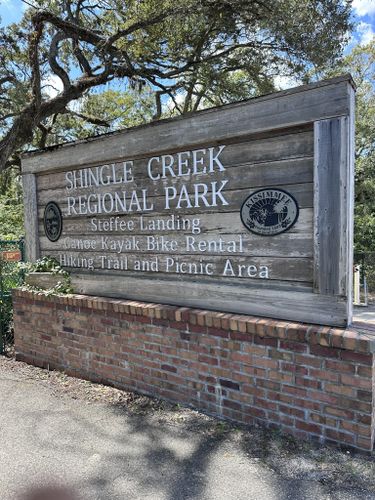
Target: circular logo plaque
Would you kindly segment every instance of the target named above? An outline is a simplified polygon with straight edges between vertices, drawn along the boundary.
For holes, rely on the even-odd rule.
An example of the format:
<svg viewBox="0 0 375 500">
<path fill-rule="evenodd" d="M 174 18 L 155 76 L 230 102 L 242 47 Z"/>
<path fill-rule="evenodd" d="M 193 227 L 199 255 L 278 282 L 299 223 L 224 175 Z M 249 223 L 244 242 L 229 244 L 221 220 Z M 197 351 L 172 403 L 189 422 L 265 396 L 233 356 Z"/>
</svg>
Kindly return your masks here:
<svg viewBox="0 0 375 500">
<path fill-rule="evenodd" d="M 53 202 L 49 202 L 45 207 L 44 216 L 44 225 L 45 233 L 48 239 L 53 242 L 57 241 L 60 238 L 62 230 L 62 216 L 61 211 L 57 203 Z"/>
<path fill-rule="evenodd" d="M 273 236 L 284 232 L 288 230 L 294 225 L 298 218 L 299 212 L 299 207 L 294 197 L 287 192 L 281 189 L 265 188 L 267 189 L 261 189 L 253 193 L 243 202 L 240 213 L 242 222 L 248 230 L 255 234 L 265 236 Z"/>
</svg>

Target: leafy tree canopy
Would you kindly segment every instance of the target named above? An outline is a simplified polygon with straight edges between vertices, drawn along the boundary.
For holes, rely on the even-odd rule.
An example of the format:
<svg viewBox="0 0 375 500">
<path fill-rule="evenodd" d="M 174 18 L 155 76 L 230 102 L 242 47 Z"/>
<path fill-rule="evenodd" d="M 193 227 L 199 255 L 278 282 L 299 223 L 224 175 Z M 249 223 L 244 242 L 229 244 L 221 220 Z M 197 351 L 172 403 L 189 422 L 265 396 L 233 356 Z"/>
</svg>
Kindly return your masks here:
<svg viewBox="0 0 375 500">
<path fill-rule="evenodd" d="M 350 0 L 96 0 L 27 0 L 31 5 L 21 22 L 2 29 L 0 35 L 0 171 L 13 164 L 19 164 L 19 152 L 37 140 L 41 146 L 61 139 L 65 128 L 72 125 L 72 118 L 91 122 L 90 132 L 107 125 L 102 96 L 86 97 L 90 90 L 116 82 L 119 90 L 144 90 L 144 95 L 155 94 L 155 109 L 146 105 L 147 113 L 154 112 L 154 118 L 160 117 L 166 107 L 172 103 L 173 110 L 182 113 L 202 106 L 220 103 L 272 90 L 272 77 L 276 74 L 302 74 L 311 67 L 319 68 L 332 62 L 340 53 L 350 27 Z M 117 116 L 115 108 L 112 126 L 122 122 L 127 112 L 131 120 L 144 119 L 144 113 L 133 109 Z M 120 95 L 106 93 L 108 106 L 112 106 Z M 50 85 L 58 80 L 61 90 L 51 95 Z M 121 109 L 134 107 L 134 102 L 123 102 Z M 102 112 L 100 117 L 89 116 L 94 109 Z M 84 132 L 85 125 L 78 126 L 78 135 Z M 77 100 L 81 100 L 79 106 L 72 105 Z"/>
<path fill-rule="evenodd" d="M 355 200 L 355 251 L 375 251 L 375 37 L 366 45 L 356 45 L 348 55 L 344 57 L 334 68 L 328 72 L 328 76 L 347 72 L 351 73 L 357 85 L 356 100 L 356 164 L 355 179 L 356 183 Z"/>
<path fill-rule="evenodd" d="M 24 235 L 23 212 L 23 205 L 21 185 L 19 181 L 19 174 L 13 169 L 9 169 L 1 174 L 0 175 L 0 240 L 16 240 Z"/>
</svg>

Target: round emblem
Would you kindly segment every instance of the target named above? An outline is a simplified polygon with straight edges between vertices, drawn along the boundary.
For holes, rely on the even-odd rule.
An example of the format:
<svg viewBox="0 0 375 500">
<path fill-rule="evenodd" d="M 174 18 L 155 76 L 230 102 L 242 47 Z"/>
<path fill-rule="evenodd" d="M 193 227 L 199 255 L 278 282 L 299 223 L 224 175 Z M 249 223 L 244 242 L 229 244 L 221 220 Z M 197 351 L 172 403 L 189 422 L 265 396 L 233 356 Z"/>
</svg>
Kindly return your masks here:
<svg viewBox="0 0 375 500">
<path fill-rule="evenodd" d="M 60 238 L 62 230 L 62 216 L 61 211 L 58 205 L 54 202 L 50 202 L 45 206 L 44 217 L 44 225 L 45 233 L 48 239 L 53 242 L 57 241 Z"/>
<path fill-rule="evenodd" d="M 291 194 L 281 189 L 266 188 L 257 191 L 253 193 L 243 202 L 240 213 L 242 222 L 248 230 L 258 235 L 271 236 L 282 233 L 290 229 L 294 225 L 298 218 L 299 212 L 299 208 L 295 199 Z"/>
</svg>

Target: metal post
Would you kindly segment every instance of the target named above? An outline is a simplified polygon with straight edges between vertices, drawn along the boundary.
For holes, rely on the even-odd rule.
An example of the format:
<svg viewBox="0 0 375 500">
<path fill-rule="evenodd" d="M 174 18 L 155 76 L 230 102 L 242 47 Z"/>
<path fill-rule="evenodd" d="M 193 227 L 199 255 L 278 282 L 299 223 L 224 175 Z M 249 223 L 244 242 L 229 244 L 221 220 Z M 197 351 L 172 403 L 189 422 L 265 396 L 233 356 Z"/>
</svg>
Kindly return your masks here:
<svg viewBox="0 0 375 500">
<path fill-rule="evenodd" d="M 361 265 L 355 265 L 354 268 L 354 280 L 353 284 L 354 288 L 354 299 L 353 301 L 354 305 L 360 305 L 360 273 Z"/>
</svg>

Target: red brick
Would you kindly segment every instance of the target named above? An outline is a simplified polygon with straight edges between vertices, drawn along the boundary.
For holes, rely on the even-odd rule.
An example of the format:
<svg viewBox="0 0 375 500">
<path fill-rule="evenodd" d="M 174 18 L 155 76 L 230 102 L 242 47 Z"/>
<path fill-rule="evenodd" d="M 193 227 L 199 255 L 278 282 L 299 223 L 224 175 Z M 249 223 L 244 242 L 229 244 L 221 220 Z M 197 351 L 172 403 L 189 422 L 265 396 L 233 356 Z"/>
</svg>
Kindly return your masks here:
<svg viewBox="0 0 375 500">
<path fill-rule="evenodd" d="M 339 374 L 335 372 L 323 370 L 315 370 L 317 369 L 310 368 L 309 372 L 309 376 L 315 379 L 317 379 L 325 381 L 338 382 L 339 376 Z"/>
<path fill-rule="evenodd" d="M 238 411 L 242 409 L 242 405 L 240 403 L 233 401 L 225 399 L 223 401 L 223 405 L 226 407 L 236 410 L 238 410 Z"/>
<path fill-rule="evenodd" d="M 305 413 L 303 410 L 289 406 L 281 405 L 279 405 L 278 408 L 280 412 L 288 415 L 292 415 L 298 418 L 304 419 L 303 418 L 305 417 Z"/>
<path fill-rule="evenodd" d="M 265 418 L 266 414 L 265 410 L 259 408 L 244 406 L 243 408 L 245 413 L 254 417 L 261 418 Z"/>
<path fill-rule="evenodd" d="M 348 361 L 365 365 L 372 366 L 373 359 L 373 355 L 371 354 L 363 354 L 350 351 L 343 350 L 341 353 L 341 359 Z"/>
<path fill-rule="evenodd" d="M 322 388 L 322 384 L 320 381 L 302 377 L 298 376 L 296 376 L 295 381 L 296 385 L 299 386 L 307 387 L 312 388 L 319 390 Z"/>
<path fill-rule="evenodd" d="M 240 389 L 240 385 L 236 382 L 234 382 L 230 380 L 220 379 L 219 381 L 221 386 L 225 387 L 230 389 L 239 391 Z"/>
<path fill-rule="evenodd" d="M 373 400 L 373 395 L 372 391 L 358 390 L 357 391 L 357 396 L 358 400 L 368 402 L 372 402 Z"/>
<path fill-rule="evenodd" d="M 319 425 L 312 423 L 296 420 L 296 428 L 307 432 L 310 433 L 321 435 L 322 433 L 322 427 Z"/>
<path fill-rule="evenodd" d="M 163 364 L 161 365 L 161 369 L 166 371 L 173 372 L 177 372 L 177 368 L 174 366 Z"/>
<path fill-rule="evenodd" d="M 295 387 L 291 386 L 283 386 L 283 391 L 287 393 L 295 395 L 301 397 L 306 397 L 307 395 L 307 390 L 305 389 Z"/>
<path fill-rule="evenodd" d="M 314 346 L 316 345 L 312 345 L 311 347 L 310 345 L 310 353 L 316 356 L 326 357 L 335 358 L 339 358 L 340 356 L 340 350 L 335 348 L 320 346 L 321 345 Z"/>
<path fill-rule="evenodd" d="M 305 366 L 309 366 L 317 368 L 320 368 L 322 364 L 322 359 L 320 358 L 302 355 L 300 354 L 296 354 L 295 359 L 296 364 Z"/>
<path fill-rule="evenodd" d="M 281 382 L 291 384 L 294 380 L 294 376 L 291 374 L 285 373 L 278 371 L 270 370 L 268 373 L 268 377 L 272 380 L 277 380 Z"/>
<path fill-rule="evenodd" d="M 290 350 L 296 352 L 303 353 L 307 352 L 307 344 L 306 344 L 299 342 L 295 342 L 287 340 L 281 340 L 280 339 L 279 344 L 280 349 Z"/>
<path fill-rule="evenodd" d="M 291 352 L 282 351 L 275 349 L 271 349 L 269 352 L 269 357 L 273 358 L 272 359 L 289 361 L 293 361 L 294 357 L 294 354 Z"/>
<path fill-rule="evenodd" d="M 257 385 L 258 386 L 276 391 L 280 391 L 281 388 L 281 384 L 278 382 L 270 381 L 272 380 L 257 379 L 256 383 Z"/>
<path fill-rule="evenodd" d="M 355 442 L 355 437 L 353 434 L 349 434 L 332 429 L 327 428 L 326 430 L 325 428 L 325 433 L 326 437 L 337 442 L 339 442 L 349 444 L 354 444 Z"/>
<path fill-rule="evenodd" d="M 239 331 L 230 331 L 230 338 L 233 340 L 243 341 L 247 342 L 252 341 L 252 335 L 248 333 L 243 333 Z"/>
<path fill-rule="evenodd" d="M 327 382 L 324 387 L 326 392 L 336 394 L 344 395 L 350 397 L 355 397 L 356 392 L 354 388 L 346 386 L 333 384 Z"/>
<path fill-rule="evenodd" d="M 332 415 L 350 420 L 354 420 L 354 412 L 349 410 L 342 409 L 335 407 L 326 406 L 325 408 L 325 412 L 331 415 Z"/>
<path fill-rule="evenodd" d="M 241 390 L 247 394 L 249 394 L 260 397 L 260 398 L 264 398 L 266 393 L 264 389 L 253 385 L 243 384 L 241 388 Z"/>
<path fill-rule="evenodd" d="M 331 370 L 336 372 L 338 373 L 342 372 L 349 373 L 355 373 L 355 365 L 342 361 L 331 360 L 327 359 L 326 361 L 325 359 L 325 367 L 327 370 Z"/>
<path fill-rule="evenodd" d="M 210 335 L 219 337 L 224 338 L 229 338 L 229 332 L 228 330 L 220 329 L 212 327 L 210 327 L 207 329 L 207 333 Z"/>
<path fill-rule="evenodd" d="M 357 421 L 368 426 L 371 426 L 372 418 L 370 415 L 362 414 L 357 415 Z"/>
<path fill-rule="evenodd" d="M 356 376 L 349 375 L 345 374 L 341 374 L 340 377 L 341 383 L 345 385 L 349 385 L 355 387 L 363 389 L 372 389 L 372 379 L 367 378 L 363 378 Z"/>
<path fill-rule="evenodd" d="M 325 426 L 334 427 L 336 426 L 337 422 L 334 418 L 329 418 L 325 416 L 319 415 L 321 414 L 311 413 L 310 415 L 310 419 L 314 422 Z"/>
<path fill-rule="evenodd" d="M 278 362 L 272 359 L 254 356 L 253 358 L 252 356 L 252 364 L 257 367 L 273 369 L 277 369 L 278 365 Z"/>
<path fill-rule="evenodd" d="M 356 443 L 358 448 L 365 449 L 363 450 L 371 451 L 373 446 L 372 439 L 368 438 L 366 438 L 358 437 Z"/>
<path fill-rule="evenodd" d="M 255 344 L 264 345 L 268 346 L 277 347 L 277 342 L 279 341 L 275 338 L 265 338 L 258 336 L 260 335 L 255 335 L 254 338 L 254 342 Z"/>
<path fill-rule="evenodd" d="M 328 427 L 325 438 L 369 450 L 373 408 L 372 381 L 372 354 L 367 353 L 367 341 L 363 338 L 355 345 L 349 331 L 229 314 L 154 304 L 79 296 L 28 299 L 34 295 L 27 292 L 15 301 L 16 347 L 17 357 L 39 366 L 66 369 L 73 375 L 153 394 L 178 402 L 195 405 L 211 413 L 220 412 L 222 416 L 241 422 L 259 422 L 273 428 L 282 428 L 298 437 L 321 436 Z M 221 407 L 218 406 L 218 391 L 221 398 Z"/>
<path fill-rule="evenodd" d="M 280 366 L 280 370 L 282 371 L 295 373 L 301 375 L 308 375 L 309 371 L 308 369 L 302 366 L 295 364 L 282 361 L 281 360 L 279 364 Z"/>
<path fill-rule="evenodd" d="M 331 343 L 333 347 L 340 348 L 348 348 L 346 347 L 345 347 L 344 340 L 345 330 L 341 329 L 332 329 L 331 332 Z"/>
<path fill-rule="evenodd" d="M 358 366 L 357 369 L 357 374 L 362 377 L 372 377 L 373 373 L 372 372 L 372 367 L 362 366 Z"/>
</svg>

